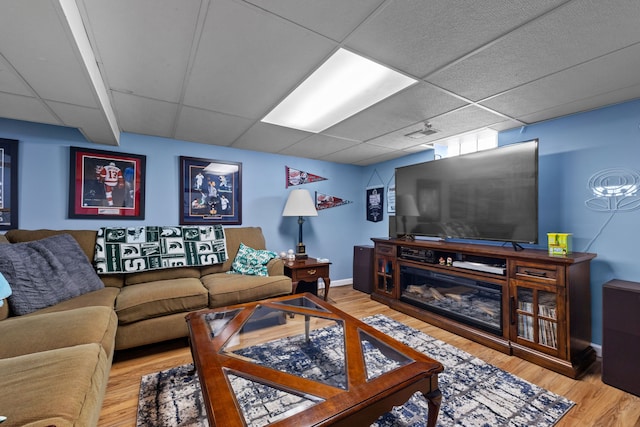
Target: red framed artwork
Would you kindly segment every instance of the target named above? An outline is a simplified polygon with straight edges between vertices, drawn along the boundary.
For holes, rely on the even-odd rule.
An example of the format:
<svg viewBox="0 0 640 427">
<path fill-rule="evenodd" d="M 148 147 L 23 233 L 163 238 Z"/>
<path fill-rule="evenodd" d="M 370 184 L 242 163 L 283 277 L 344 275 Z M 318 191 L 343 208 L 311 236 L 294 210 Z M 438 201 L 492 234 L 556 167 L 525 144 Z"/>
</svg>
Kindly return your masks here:
<svg viewBox="0 0 640 427">
<path fill-rule="evenodd" d="M 69 218 L 98 219 L 144 219 L 145 174 L 146 156 L 74 147 L 70 147 Z"/>
</svg>

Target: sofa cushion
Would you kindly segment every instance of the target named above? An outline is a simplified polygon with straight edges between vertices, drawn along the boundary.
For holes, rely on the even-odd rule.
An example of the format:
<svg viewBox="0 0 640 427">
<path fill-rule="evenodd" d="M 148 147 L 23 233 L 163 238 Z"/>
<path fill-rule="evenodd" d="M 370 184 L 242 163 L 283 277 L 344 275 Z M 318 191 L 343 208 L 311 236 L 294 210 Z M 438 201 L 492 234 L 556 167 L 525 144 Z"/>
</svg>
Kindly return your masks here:
<svg viewBox="0 0 640 427">
<path fill-rule="evenodd" d="M 2 344 L 0 348 L 0 359 L 12 357 L 59 348 L 91 343 L 99 343 L 109 356 L 113 351 L 117 324 L 117 319 L 114 310 L 106 307 L 85 307 L 66 311 L 38 315 L 13 317 L 0 323 L 0 337 L 2 337 Z"/>
<path fill-rule="evenodd" d="M 213 308 L 259 300 L 289 294 L 292 292 L 292 283 L 290 278 L 286 276 L 251 276 L 235 274 L 217 273 L 202 276 L 201 280 L 203 284 L 209 291 L 209 306 Z"/>
<path fill-rule="evenodd" d="M 201 274 L 199 268 L 195 267 L 180 267 L 178 268 L 172 268 L 161 270 L 136 273 L 131 273 L 125 274 L 125 286 L 142 283 L 163 280 L 186 278 L 199 278 Z"/>
<path fill-rule="evenodd" d="M 193 311 L 207 307 L 208 301 L 207 291 L 203 286 L 200 280 L 195 278 L 183 278 L 136 284 L 132 286 L 126 286 L 122 288 L 116 302 L 116 311 L 120 325 L 175 313 Z"/>
<path fill-rule="evenodd" d="M 8 245 L 0 245 L 0 270 L 10 283 L 13 293 L 8 299 L 12 312 L 17 315 L 23 315 L 91 291 L 102 289 L 104 285 L 98 276 L 84 253 L 74 238 L 67 234 L 59 234 L 39 240 Z"/>
<path fill-rule="evenodd" d="M 267 263 L 272 259 L 276 258 L 277 254 L 272 251 L 254 249 L 240 242 L 240 244 L 238 252 L 232 264 L 232 271 L 238 273 L 246 275 L 268 276 Z"/>
<path fill-rule="evenodd" d="M 256 249 L 266 249 L 266 242 L 264 236 L 260 227 L 225 227 L 225 235 L 228 258 L 223 264 L 219 264 L 201 267 L 202 276 L 203 275 L 230 271 L 232 262 L 235 258 L 241 243 Z"/>
<path fill-rule="evenodd" d="M 43 426 L 54 425 L 58 427 L 73 426 L 93 426 L 97 425 L 110 369 L 111 360 L 99 344 L 94 343 L 45 351 L 6 359 L 0 359 L 0 375 L 3 391 L 0 395 L 0 412 L 8 418 L 2 427 L 32 425 Z"/>
</svg>

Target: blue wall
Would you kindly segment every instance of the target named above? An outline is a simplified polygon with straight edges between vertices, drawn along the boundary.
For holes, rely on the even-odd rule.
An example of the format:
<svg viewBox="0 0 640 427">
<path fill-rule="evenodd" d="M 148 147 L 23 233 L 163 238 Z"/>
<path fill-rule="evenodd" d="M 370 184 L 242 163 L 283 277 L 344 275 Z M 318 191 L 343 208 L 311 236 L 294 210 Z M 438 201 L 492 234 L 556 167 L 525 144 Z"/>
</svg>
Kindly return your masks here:
<svg viewBox="0 0 640 427">
<path fill-rule="evenodd" d="M 94 229 L 108 225 L 174 225 L 179 223 L 179 179 L 180 175 L 179 156 L 186 156 L 242 162 L 242 226 L 262 226 L 268 249 L 280 252 L 295 247 L 298 239 L 297 217 L 281 217 L 289 190 L 285 186 L 285 165 L 327 178 L 327 180 L 292 188 L 307 188 L 313 196 L 316 191 L 353 201 L 353 203 L 320 211 L 318 217 L 307 218 L 304 224 L 304 241 L 311 256 L 329 258 L 332 263 L 331 276 L 333 280 L 350 279 L 352 275 L 353 242 L 360 240 L 360 230 L 353 226 L 360 221 L 364 200 L 360 186 L 361 167 L 208 145 L 133 134 L 122 134 L 120 147 L 104 146 L 88 143 L 80 133 L 74 129 L 4 119 L 0 119 L 0 138 L 19 140 L 19 227 L 23 229 L 49 228 L 54 229 Z M 126 220 L 67 219 L 69 176 L 69 146 L 74 146 L 147 155 L 145 220 Z"/>
<path fill-rule="evenodd" d="M 0 119 L 0 137 L 19 140 L 20 229 L 46 228 L 95 229 L 104 225 L 145 224 L 170 225 L 178 223 L 179 155 L 243 162 L 243 226 L 262 226 L 269 249 L 279 251 L 294 247 L 297 240 L 297 218 L 283 218 L 281 214 L 289 190 L 285 188 L 285 166 L 306 171 L 329 179 L 297 187 L 329 194 L 349 200 L 351 204 L 321 211 L 318 217 L 308 218 L 304 225 L 304 241 L 311 255 L 332 260 L 331 275 L 334 282 L 352 278 L 353 245 L 371 245 L 371 238 L 388 236 L 388 217 L 386 205 L 383 222 L 366 222 L 365 188 L 370 185 L 388 185 L 396 167 L 433 160 L 433 150 L 366 167 L 361 167 L 132 134 L 123 134 L 119 148 L 89 144 L 77 130 L 4 119 Z M 626 103 L 499 133 L 499 145 L 539 138 L 539 216 L 539 248 L 546 248 L 546 232 L 573 232 L 574 250 L 598 253 L 591 270 L 593 343 L 602 343 L 602 285 L 614 278 L 640 282 L 640 271 L 634 246 L 640 239 L 639 210 L 596 211 L 587 206 L 587 201 L 594 197 L 587 184 L 593 175 L 608 168 L 624 168 L 640 174 L 640 100 Z M 144 221 L 67 220 L 69 165 L 69 145 L 147 155 L 146 217 Z"/>
</svg>

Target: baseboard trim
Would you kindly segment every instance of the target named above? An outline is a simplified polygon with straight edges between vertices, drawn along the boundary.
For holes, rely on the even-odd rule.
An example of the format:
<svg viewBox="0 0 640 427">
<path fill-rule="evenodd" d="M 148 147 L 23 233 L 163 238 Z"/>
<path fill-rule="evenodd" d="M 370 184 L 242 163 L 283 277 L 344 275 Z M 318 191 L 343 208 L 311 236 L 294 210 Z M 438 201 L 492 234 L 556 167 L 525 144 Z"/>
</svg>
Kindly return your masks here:
<svg viewBox="0 0 640 427">
<path fill-rule="evenodd" d="M 335 287 L 352 285 L 353 281 L 350 277 L 349 279 L 333 280 L 332 279 L 330 284 L 331 288 Z M 324 282 L 320 277 L 318 280 L 318 288 L 320 289 L 324 289 Z"/>
<path fill-rule="evenodd" d="M 602 357 L 602 346 L 597 344 L 591 343 L 591 347 L 595 350 L 596 354 L 597 357 L 600 358 Z"/>
</svg>

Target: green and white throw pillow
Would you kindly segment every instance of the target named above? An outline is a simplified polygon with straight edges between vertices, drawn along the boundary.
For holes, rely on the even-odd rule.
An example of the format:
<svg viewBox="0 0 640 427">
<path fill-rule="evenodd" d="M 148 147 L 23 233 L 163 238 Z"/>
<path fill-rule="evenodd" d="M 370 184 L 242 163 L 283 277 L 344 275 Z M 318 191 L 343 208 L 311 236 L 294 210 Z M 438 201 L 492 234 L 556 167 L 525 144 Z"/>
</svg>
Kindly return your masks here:
<svg viewBox="0 0 640 427">
<path fill-rule="evenodd" d="M 237 254 L 232 264 L 232 271 L 238 273 L 246 275 L 268 276 L 267 263 L 272 259 L 276 258 L 277 256 L 276 252 L 265 250 L 257 250 L 241 243 Z"/>
</svg>

